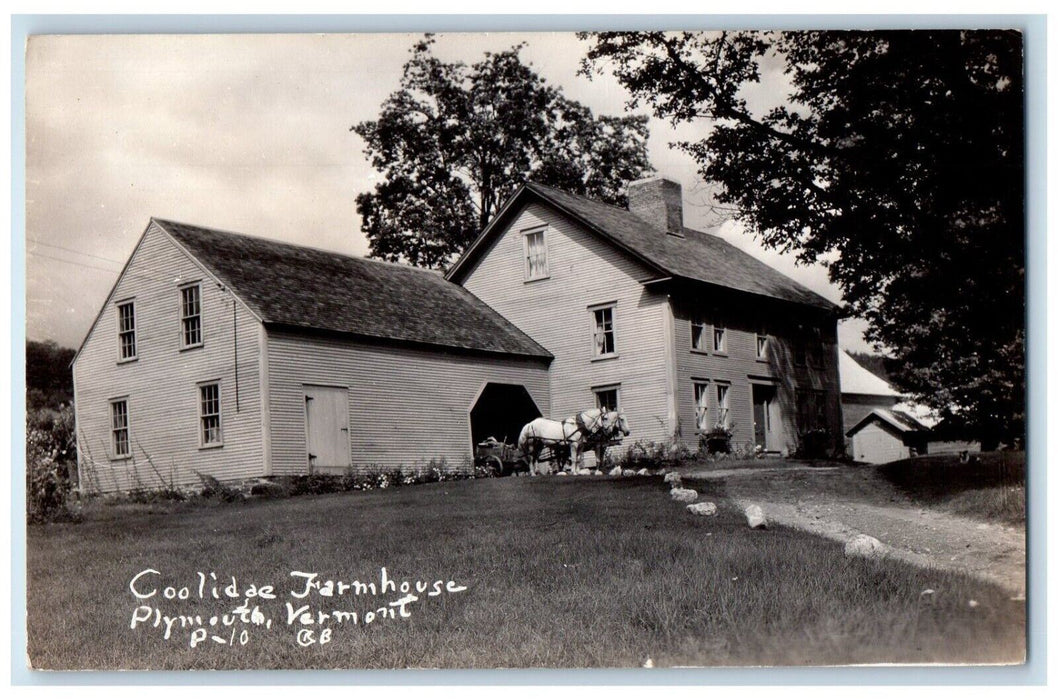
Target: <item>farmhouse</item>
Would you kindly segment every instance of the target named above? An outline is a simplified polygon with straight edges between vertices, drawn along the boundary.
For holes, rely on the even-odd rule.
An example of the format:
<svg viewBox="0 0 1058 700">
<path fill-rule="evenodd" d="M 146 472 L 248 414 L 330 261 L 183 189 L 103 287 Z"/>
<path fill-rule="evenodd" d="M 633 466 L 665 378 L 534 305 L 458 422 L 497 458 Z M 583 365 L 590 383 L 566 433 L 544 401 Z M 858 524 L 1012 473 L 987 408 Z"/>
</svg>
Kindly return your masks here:
<svg viewBox="0 0 1058 700">
<path fill-rule="evenodd" d="M 459 285 L 431 272 L 152 218 L 73 361 L 81 486 L 111 492 L 170 481 L 186 485 L 198 482 L 194 470 L 224 480 L 364 468 L 415 466 L 444 456 L 457 468 L 475 440 L 514 434 L 522 424 L 550 409 L 549 352 Z"/>
<path fill-rule="evenodd" d="M 661 178 L 629 184 L 627 210 L 533 183 L 522 186 L 447 274 L 554 354 L 549 374 L 552 416 L 568 416 L 589 405 L 619 408 L 628 416 L 634 440 L 680 441 L 694 450 L 702 436 L 717 429 L 728 431 L 736 447 L 778 453 L 802 449 L 841 450 L 843 438 L 836 339 L 837 307 L 715 235 L 683 227 L 681 185 Z"/>
<path fill-rule="evenodd" d="M 194 484 L 197 472 L 224 480 L 418 466 L 442 457 L 455 467 L 468 466 L 475 444 L 490 436 L 513 444 L 522 425 L 537 416 L 564 418 L 592 405 L 623 410 L 637 440 L 678 441 L 695 450 L 705 434 L 726 433 L 736 448 L 774 453 L 841 450 L 843 438 L 834 305 L 721 239 L 683 226 L 680 185 L 663 179 L 630 184 L 628 211 L 532 183 L 520 188 L 447 275 L 152 218 L 73 361 L 82 487 L 110 491 L 166 482 Z"/>
</svg>

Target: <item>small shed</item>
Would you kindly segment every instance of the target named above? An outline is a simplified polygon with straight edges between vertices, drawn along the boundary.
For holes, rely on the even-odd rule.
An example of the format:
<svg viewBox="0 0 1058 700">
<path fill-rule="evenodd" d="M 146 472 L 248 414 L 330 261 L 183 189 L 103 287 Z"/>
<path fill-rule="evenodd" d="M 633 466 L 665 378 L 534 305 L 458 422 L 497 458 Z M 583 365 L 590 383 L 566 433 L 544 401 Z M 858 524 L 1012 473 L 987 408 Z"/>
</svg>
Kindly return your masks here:
<svg viewBox="0 0 1058 700">
<path fill-rule="evenodd" d="M 900 410 L 876 408 L 872 410 L 850 429 L 845 433 L 851 442 L 851 455 L 856 461 L 870 463 L 885 463 L 928 453 L 929 428 L 910 414 Z"/>
</svg>

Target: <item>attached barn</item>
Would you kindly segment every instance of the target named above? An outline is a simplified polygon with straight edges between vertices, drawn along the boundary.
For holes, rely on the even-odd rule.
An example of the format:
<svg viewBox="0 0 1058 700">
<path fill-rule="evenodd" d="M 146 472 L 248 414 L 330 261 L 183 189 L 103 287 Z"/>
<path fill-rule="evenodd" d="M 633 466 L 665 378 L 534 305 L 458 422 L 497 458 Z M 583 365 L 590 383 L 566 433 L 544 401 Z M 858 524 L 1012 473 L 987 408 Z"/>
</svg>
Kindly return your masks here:
<svg viewBox="0 0 1058 700">
<path fill-rule="evenodd" d="M 412 468 L 441 457 L 456 467 L 469 464 L 473 444 L 490 436 L 509 437 L 527 420 L 550 413 L 549 352 L 465 289 L 433 272 L 152 218 L 72 364 L 82 485 L 102 491 L 126 490 L 161 482 L 194 485 L 197 471 L 224 480 L 399 466 Z"/>
</svg>

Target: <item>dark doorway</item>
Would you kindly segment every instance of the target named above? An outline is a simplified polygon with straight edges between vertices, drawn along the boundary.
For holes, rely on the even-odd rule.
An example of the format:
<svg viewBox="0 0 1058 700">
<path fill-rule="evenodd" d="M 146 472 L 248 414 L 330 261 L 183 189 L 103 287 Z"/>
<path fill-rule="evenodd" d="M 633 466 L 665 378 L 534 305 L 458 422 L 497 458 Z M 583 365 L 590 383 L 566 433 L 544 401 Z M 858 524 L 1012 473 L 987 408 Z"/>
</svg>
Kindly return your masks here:
<svg viewBox="0 0 1058 700">
<path fill-rule="evenodd" d="M 767 452 L 777 449 L 776 428 L 775 422 L 777 417 L 776 390 L 775 386 L 758 384 L 752 384 L 754 436 L 754 444 Z"/>
<path fill-rule="evenodd" d="M 521 385 L 494 383 L 489 383 L 482 392 L 470 412 L 472 438 L 474 446 L 490 437 L 502 442 L 515 445 L 521 430 L 525 424 L 542 415 L 527 390 Z"/>
</svg>

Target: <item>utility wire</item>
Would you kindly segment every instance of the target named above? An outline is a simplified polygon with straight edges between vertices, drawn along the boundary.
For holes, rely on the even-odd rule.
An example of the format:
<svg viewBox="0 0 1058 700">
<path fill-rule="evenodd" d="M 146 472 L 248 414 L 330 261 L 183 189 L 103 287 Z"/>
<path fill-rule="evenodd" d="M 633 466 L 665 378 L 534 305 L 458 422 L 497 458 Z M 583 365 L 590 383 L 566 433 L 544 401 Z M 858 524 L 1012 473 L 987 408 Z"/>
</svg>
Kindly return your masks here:
<svg viewBox="0 0 1058 700">
<path fill-rule="evenodd" d="M 54 244 L 48 243 L 36 239 L 27 238 L 27 240 L 33 243 L 57 249 L 76 254 L 98 259 L 104 261 L 122 265 L 123 262 L 73 249 Z"/>
</svg>

